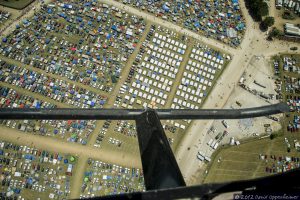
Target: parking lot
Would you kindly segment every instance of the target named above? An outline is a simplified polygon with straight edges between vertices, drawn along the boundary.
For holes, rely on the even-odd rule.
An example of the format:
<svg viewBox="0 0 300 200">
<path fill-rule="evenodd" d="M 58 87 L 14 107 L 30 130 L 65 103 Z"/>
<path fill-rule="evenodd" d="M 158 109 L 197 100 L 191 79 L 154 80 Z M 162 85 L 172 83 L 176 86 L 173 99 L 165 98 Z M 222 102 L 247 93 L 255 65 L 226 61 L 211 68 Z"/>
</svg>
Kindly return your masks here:
<svg viewBox="0 0 300 200">
<path fill-rule="evenodd" d="M 128 168 L 112 164 L 109 164 L 98 160 L 88 159 L 87 167 L 84 173 L 84 178 L 81 189 L 81 193 L 80 198 L 84 198 L 98 196 L 128 192 L 145 191 L 143 175 L 140 169 Z"/>
</svg>

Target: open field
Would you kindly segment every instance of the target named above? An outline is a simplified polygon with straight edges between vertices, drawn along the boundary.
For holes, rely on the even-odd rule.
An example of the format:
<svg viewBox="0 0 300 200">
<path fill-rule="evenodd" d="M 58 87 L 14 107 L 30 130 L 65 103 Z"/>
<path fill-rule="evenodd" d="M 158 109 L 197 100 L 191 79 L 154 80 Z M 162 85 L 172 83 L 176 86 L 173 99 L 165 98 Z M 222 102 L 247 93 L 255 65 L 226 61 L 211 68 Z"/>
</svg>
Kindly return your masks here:
<svg viewBox="0 0 300 200">
<path fill-rule="evenodd" d="M 0 5 L 11 8 L 21 10 L 23 9 L 33 2 L 35 0 L 0 0 Z"/>
<path fill-rule="evenodd" d="M 204 183 L 214 183 L 230 181 L 248 179 L 272 175 L 275 173 L 266 172 L 266 167 L 272 168 L 272 165 L 277 163 L 280 156 L 283 157 L 287 156 L 290 157 L 300 157 L 300 153 L 293 147 L 293 140 L 299 140 L 300 136 L 297 134 L 288 134 L 290 135 L 282 136 L 278 137 L 272 140 L 268 138 L 244 143 L 238 146 L 226 147 L 218 151 L 214 156 L 214 160 L 208 168 L 208 173 L 206 176 L 204 172 Z M 287 146 L 284 140 L 285 136 L 289 141 L 292 146 L 290 154 L 287 151 Z M 267 155 L 267 159 L 264 160 L 260 159 L 260 154 Z M 277 162 L 269 157 L 274 154 L 277 158 Z M 283 164 L 279 165 L 280 169 L 282 168 Z M 299 162 L 295 162 L 295 164 L 299 164 Z M 276 172 L 277 174 L 277 167 Z"/>
</svg>

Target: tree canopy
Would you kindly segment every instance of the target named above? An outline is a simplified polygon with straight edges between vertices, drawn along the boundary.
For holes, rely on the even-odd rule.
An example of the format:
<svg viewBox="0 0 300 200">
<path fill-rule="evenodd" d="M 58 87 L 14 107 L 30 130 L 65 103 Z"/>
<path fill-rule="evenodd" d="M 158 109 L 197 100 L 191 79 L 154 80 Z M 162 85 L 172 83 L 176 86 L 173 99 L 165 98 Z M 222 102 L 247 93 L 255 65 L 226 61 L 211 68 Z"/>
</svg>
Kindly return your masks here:
<svg viewBox="0 0 300 200">
<path fill-rule="evenodd" d="M 245 0 L 246 4 L 246 6 L 249 10 L 249 12 L 255 21 L 262 21 L 262 17 L 265 16 L 267 16 L 269 13 L 269 8 L 267 3 L 262 0 Z"/>
<path fill-rule="evenodd" d="M 262 30 L 265 31 L 269 28 L 267 27 L 272 27 L 270 26 L 274 25 L 274 21 L 275 23 L 274 18 L 275 17 L 271 17 L 269 16 L 267 17 L 262 21 L 260 25 Z"/>
</svg>

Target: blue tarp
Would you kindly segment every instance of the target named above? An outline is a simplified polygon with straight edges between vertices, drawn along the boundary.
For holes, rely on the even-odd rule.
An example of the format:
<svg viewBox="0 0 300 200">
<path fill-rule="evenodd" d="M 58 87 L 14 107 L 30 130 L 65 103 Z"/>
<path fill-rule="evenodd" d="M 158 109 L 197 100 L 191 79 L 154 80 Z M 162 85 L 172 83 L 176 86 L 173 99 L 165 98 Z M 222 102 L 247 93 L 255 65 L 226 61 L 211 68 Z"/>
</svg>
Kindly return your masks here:
<svg viewBox="0 0 300 200">
<path fill-rule="evenodd" d="M 100 102 L 100 105 L 104 105 L 105 103 L 105 101 L 104 100 L 100 100 L 99 104 Z"/>
<path fill-rule="evenodd" d="M 110 39 L 111 38 L 111 34 L 107 34 L 106 39 Z"/>
<path fill-rule="evenodd" d="M 22 20 L 23 24 L 28 24 L 30 22 L 26 19 Z"/>
<path fill-rule="evenodd" d="M 58 13 L 58 16 L 65 18 L 68 17 L 63 13 Z"/>
<path fill-rule="evenodd" d="M 162 8 L 165 12 L 169 12 L 170 8 L 165 4 L 163 4 Z"/>
<path fill-rule="evenodd" d="M 25 159 L 30 160 L 35 160 L 35 157 L 33 155 L 27 154 L 23 157 L 25 157 Z"/>
<path fill-rule="evenodd" d="M 117 31 L 117 26 L 115 25 L 114 24 L 111 28 L 112 30 Z"/>
</svg>

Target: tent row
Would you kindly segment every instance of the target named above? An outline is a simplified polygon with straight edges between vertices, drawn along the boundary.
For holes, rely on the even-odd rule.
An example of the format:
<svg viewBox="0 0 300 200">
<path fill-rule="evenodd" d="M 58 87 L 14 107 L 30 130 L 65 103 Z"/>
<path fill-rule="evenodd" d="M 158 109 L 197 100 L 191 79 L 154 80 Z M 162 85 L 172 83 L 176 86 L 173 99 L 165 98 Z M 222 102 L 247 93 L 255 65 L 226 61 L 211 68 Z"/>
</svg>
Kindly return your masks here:
<svg viewBox="0 0 300 200">
<path fill-rule="evenodd" d="M 152 56 L 156 58 L 164 60 L 167 59 L 174 59 L 172 60 L 176 59 L 174 60 L 179 61 L 181 62 L 183 59 L 183 57 L 177 54 L 175 54 L 172 52 L 167 52 L 167 50 L 164 50 L 160 48 L 154 51 L 151 51 L 151 49 L 148 50 L 147 53 L 149 56 Z"/>
<path fill-rule="evenodd" d="M 156 86 L 158 85 L 161 89 L 161 86 L 159 85 L 172 86 L 173 82 L 173 81 L 168 79 L 161 76 L 162 77 L 158 76 L 155 76 L 153 73 L 151 79 L 147 79 L 151 77 L 146 78 L 148 77 L 143 77 L 142 75 L 136 74 L 136 77 L 135 75 L 136 82 L 134 82 L 132 83 L 149 85 L 151 86 L 152 85 Z"/>
<path fill-rule="evenodd" d="M 206 66 L 201 65 L 200 68 L 196 67 L 193 67 L 189 65 L 187 65 L 186 68 L 186 70 L 188 70 L 196 74 L 200 74 L 199 73 L 201 74 L 203 72 L 207 72 L 213 74 L 217 73 L 216 72 L 216 70 L 211 68 L 212 67 Z"/>
<path fill-rule="evenodd" d="M 173 74 L 177 74 L 178 72 L 178 68 L 175 68 L 171 66 L 164 63 L 158 62 L 157 66 L 153 66 L 157 64 L 151 65 L 148 63 L 146 64 L 144 61 L 142 64 L 142 67 L 144 67 L 148 69 L 159 73 L 160 74 L 164 73 L 164 71 L 169 71 L 175 73 Z M 158 66 L 160 67 L 157 67 Z"/>
<path fill-rule="evenodd" d="M 164 48 L 158 47 L 159 46 L 154 46 L 151 44 L 148 45 L 150 49 L 154 51 L 165 55 L 166 56 L 171 57 L 175 59 L 176 59 L 176 55 L 178 54 Z M 182 56 L 180 54 L 178 57 L 178 61 L 179 59 L 183 60 Z"/>
<path fill-rule="evenodd" d="M 219 64 L 214 62 L 215 61 L 211 61 L 205 58 L 196 56 L 194 58 L 193 54 L 191 54 L 191 58 L 197 60 L 195 61 L 189 60 L 188 63 L 189 64 L 195 67 L 196 66 L 198 66 L 199 68 L 200 63 L 198 62 L 203 62 L 201 63 L 209 65 L 217 69 L 221 69 L 223 64 Z"/>
<path fill-rule="evenodd" d="M 129 93 L 135 96 L 127 100 L 133 101 L 132 104 L 134 101 L 135 100 L 130 100 L 138 97 L 139 97 L 143 99 L 146 100 L 150 101 L 155 102 L 164 106 L 166 102 L 165 99 L 167 98 L 166 94 L 162 94 L 164 93 L 152 89 L 147 93 L 145 93 L 141 91 L 135 90 L 131 88 L 129 91 Z M 150 93 L 151 93 L 153 94 L 148 94 Z M 126 99 L 126 95 L 125 98 Z M 145 102 L 147 101 L 143 101 Z M 160 97 L 162 98 L 159 98 Z"/>
<path fill-rule="evenodd" d="M 170 44 L 173 45 L 174 45 L 180 48 L 185 49 L 187 48 L 187 45 L 177 41 L 177 39 L 175 40 L 168 37 L 168 40 L 167 37 L 160 34 L 156 32 L 154 35 L 153 41 L 154 43 L 159 40 L 164 41 L 165 41 Z"/>
</svg>

